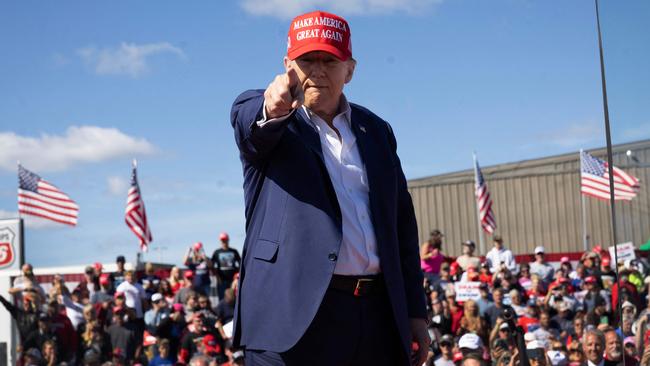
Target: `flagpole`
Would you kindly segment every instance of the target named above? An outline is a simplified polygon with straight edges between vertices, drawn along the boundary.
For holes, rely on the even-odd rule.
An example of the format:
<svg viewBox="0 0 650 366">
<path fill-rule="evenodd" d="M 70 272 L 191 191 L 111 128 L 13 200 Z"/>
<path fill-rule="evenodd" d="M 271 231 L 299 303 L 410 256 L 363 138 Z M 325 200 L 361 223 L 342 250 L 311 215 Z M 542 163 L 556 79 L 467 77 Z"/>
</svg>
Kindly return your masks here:
<svg viewBox="0 0 650 366">
<path fill-rule="evenodd" d="M 477 217 L 477 226 L 479 241 L 479 246 L 481 254 L 485 254 L 485 248 L 483 234 L 481 226 L 480 212 L 478 200 L 478 197 L 476 197 L 476 187 L 477 183 L 476 180 L 478 175 L 477 166 L 477 161 L 476 154 L 474 151 L 473 153 L 474 171 L 475 175 L 474 186 L 474 192 Z"/>
<path fill-rule="evenodd" d="M 19 179 L 19 190 L 20 188 L 20 167 L 21 165 L 20 160 L 17 160 L 17 164 Z M 18 211 L 18 217 L 21 221 L 22 220 L 22 216 L 19 208 Z M 18 201 L 18 206 L 20 205 Z"/>
<path fill-rule="evenodd" d="M 583 248 L 585 252 L 588 250 L 587 227 L 587 221 L 586 214 L 587 216 L 586 207 L 585 195 L 580 192 L 581 198 L 582 219 L 583 239 Z M 582 159 L 583 149 L 580 149 L 579 155 L 580 167 L 580 175 L 582 175 Z"/>
<path fill-rule="evenodd" d="M 600 22 L 598 0 L 594 0 L 595 4 L 597 26 L 600 64 L 603 104 L 607 149 L 608 170 L 609 178 L 610 198 L 611 220 L 612 236 L 614 248 L 614 258 L 617 284 L 620 288 L 620 277 L 618 271 L 617 236 L 616 220 L 615 199 L 614 170 L 612 147 L 608 103 L 605 72 L 603 50 Z M 619 319 L 622 319 L 621 315 L 622 313 L 621 302 L 619 301 L 617 305 L 617 311 L 619 315 Z M 623 356 L 623 366 L 627 365 Z"/>
</svg>

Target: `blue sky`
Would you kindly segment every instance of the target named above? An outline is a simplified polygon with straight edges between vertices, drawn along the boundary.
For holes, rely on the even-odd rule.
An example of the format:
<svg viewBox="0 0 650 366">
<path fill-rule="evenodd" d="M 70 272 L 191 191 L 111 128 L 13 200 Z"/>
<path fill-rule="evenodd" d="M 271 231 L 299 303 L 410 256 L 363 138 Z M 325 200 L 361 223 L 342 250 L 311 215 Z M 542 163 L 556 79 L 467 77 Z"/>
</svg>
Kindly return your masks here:
<svg viewBox="0 0 650 366">
<path fill-rule="evenodd" d="M 399 152 L 408 179 L 471 168 L 473 149 L 484 166 L 604 146 L 602 106 L 593 1 L 465 0 L 295 0 L 51 2 L 28 1 L 0 2 L 0 40 L 3 50 L 0 60 L 0 216 L 16 216 L 16 160 L 67 192 L 81 207 L 79 225 L 73 229 L 30 219 L 26 231 L 26 259 L 39 267 L 112 261 L 120 253 L 133 261 L 139 245 L 122 220 L 132 157 L 138 158 L 140 182 L 154 238 L 153 247 L 163 247 L 164 261 L 179 262 L 186 247 L 199 240 L 212 252 L 220 231 L 230 232 L 233 246 L 241 248 L 244 236 L 243 202 L 241 169 L 229 121 L 230 104 L 243 89 L 264 88 L 281 69 L 289 20 L 298 13 L 321 8 L 345 16 L 351 25 L 354 57 L 358 60 L 357 72 L 345 92 L 350 100 L 369 107 L 392 124 L 397 134 Z M 614 143 L 650 138 L 650 2 L 643 0 L 600 0 Z M 145 258 L 158 260 L 161 252 L 153 250 Z"/>
</svg>

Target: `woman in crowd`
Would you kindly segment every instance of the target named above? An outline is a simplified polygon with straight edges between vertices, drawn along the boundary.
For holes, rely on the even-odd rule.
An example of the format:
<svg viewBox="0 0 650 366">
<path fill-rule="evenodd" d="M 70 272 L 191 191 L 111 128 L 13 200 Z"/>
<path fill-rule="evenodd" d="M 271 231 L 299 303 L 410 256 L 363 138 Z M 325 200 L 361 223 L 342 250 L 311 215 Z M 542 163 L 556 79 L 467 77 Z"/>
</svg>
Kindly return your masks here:
<svg viewBox="0 0 650 366">
<path fill-rule="evenodd" d="M 475 333 L 483 340 L 484 344 L 487 344 L 489 331 L 485 319 L 481 318 L 479 314 L 479 308 L 475 301 L 469 300 L 464 303 L 463 310 L 463 316 L 460 322 L 460 327 L 456 333 L 459 337 L 466 333 Z"/>
<path fill-rule="evenodd" d="M 160 283 L 159 289 L 158 291 L 163 297 L 168 305 L 174 304 L 173 303 L 175 293 L 172 288 L 169 281 L 166 279 L 162 279 Z"/>
<path fill-rule="evenodd" d="M 442 239 L 443 235 L 439 230 L 432 231 L 429 239 L 421 245 L 420 250 L 421 267 L 425 277 L 428 278 L 431 283 L 437 282 L 441 264 L 443 263 L 444 257 L 441 252 Z"/>
</svg>

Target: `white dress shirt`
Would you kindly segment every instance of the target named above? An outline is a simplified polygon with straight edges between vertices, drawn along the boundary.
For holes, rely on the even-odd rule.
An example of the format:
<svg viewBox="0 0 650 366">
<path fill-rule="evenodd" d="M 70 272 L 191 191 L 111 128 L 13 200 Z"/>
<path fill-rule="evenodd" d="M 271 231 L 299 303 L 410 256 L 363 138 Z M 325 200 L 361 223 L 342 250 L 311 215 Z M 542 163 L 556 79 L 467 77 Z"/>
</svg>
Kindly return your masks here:
<svg viewBox="0 0 650 366">
<path fill-rule="evenodd" d="M 486 258 L 490 264 L 490 271 L 493 273 L 498 272 L 501 266 L 502 261 L 508 269 L 513 273 L 516 269 L 516 263 L 514 257 L 512 253 L 509 249 L 504 248 L 498 249 L 494 247 L 487 253 Z"/>
<path fill-rule="evenodd" d="M 333 126 L 337 129 L 340 136 L 321 118 L 306 107 L 302 107 L 306 113 L 312 126 L 319 133 L 324 162 L 337 197 L 341 212 L 342 220 L 342 241 L 334 273 L 342 275 L 359 275 L 376 274 L 381 272 L 374 229 L 371 218 L 369 203 L 369 187 L 365 167 L 361 158 L 354 133 L 351 128 L 351 107 L 342 95 L 339 114 L 334 117 Z M 290 115 L 269 120 L 264 119 L 256 122 L 260 127 L 267 123 L 279 122 L 285 119 Z"/>
</svg>

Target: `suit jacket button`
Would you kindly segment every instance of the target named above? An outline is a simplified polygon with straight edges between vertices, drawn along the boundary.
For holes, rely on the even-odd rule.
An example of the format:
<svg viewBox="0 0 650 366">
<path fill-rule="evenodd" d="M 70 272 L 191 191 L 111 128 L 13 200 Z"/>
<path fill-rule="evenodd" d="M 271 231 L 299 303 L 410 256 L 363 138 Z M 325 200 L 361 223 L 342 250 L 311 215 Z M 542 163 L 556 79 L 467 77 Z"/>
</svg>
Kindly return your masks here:
<svg viewBox="0 0 650 366">
<path fill-rule="evenodd" d="M 331 261 L 336 261 L 337 259 L 338 258 L 336 253 L 332 252 L 330 254 L 329 252 L 328 259 Z"/>
</svg>

